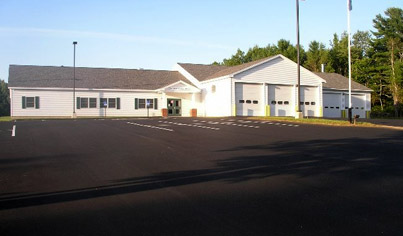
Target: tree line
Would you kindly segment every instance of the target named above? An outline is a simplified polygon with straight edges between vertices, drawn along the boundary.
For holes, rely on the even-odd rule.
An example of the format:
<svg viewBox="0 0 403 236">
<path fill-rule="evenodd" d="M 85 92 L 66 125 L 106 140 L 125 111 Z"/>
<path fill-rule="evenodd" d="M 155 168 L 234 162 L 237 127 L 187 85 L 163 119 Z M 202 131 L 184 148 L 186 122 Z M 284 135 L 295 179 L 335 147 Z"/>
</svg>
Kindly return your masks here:
<svg viewBox="0 0 403 236">
<path fill-rule="evenodd" d="M 384 15 L 378 14 L 373 20 L 374 31 L 358 31 L 352 35 L 351 47 L 352 69 L 352 79 L 372 89 L 372 117 L 403 117 L 403 10 L 399 8 L 388 8 L 384 13 Z M 345 32 L 340 35 L 335 33 L 330 41 L 330 47 L 326 47 L 323 43 L 316 41 L 310 42 L 308 49 L 300 48 L 300 57 L 301 65 L 314 72 L 321 72 L 321 64 L 325 64 L 325 72 L 333 72 L 348 77 L 348 36 Z M 296 62 L 297 60 L 297 48 L 287 40 L 281 39 L 275 44 L 269 44 L 265 47 L 254 46 L 246 52 L 238 49 L 236 53 L 229 58 L 223 59 L 223 62 L 214 62 L 213 64 L 232 66 L 249 62 L 274 55 L 281 54 Z"/>
<path fill-rule="evenodd" d="M 10 102 L 8 86 L 6 82 L 0 79 L 0 117 L 3 116 L 9 116 L 10 114 Z"/>
</svg>

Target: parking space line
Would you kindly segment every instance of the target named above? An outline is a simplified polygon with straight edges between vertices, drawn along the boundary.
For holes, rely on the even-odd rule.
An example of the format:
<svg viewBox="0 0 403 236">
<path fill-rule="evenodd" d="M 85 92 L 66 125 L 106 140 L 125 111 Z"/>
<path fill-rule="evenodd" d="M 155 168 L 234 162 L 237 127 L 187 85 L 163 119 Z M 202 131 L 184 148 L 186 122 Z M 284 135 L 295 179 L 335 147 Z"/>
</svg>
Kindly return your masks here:
<svg viewBox="0 0 403 236">
<path fill-rule="evenodd" d="M 131 122 L 127 122 L 127 124 L 138 126 L 143 127 L 149 128 L 162 130 L 172 132 L 175 130 L 171 129 L 155 126 L 142 124 Z"/>
<path fill-rule="evenodd" d="M 11 136 L 14 137 L 15 137 L 16 131 L 16 125 L 13 125 L 12 133 Z"/>
<path fill-rule="evenodd" d="M 205 126 L 197 124 L 189 124 L 177 122 L 165 121 L 158 121 L 161 123 L 176 125 L 181 126 L 185 126 L 198 128 L 214 130 L 216 131 L 221 129 L 220 128 Z M 204 121 L 199 121 L 202 122 Z"/>
</svg>

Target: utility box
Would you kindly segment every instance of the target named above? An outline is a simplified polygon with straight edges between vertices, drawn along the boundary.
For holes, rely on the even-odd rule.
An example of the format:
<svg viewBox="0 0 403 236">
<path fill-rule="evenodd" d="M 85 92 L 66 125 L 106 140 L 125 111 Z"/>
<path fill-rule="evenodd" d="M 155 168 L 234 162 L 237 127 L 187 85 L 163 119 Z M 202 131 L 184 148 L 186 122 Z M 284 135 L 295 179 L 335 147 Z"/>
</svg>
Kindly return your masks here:
<svg viewBox="0 0 403 236">
<path fill-rule="evenodd" d="M 197 117 L 197 109 L 191 109 L 191 117 Z"/>
<path fill-rule="evenodd" d="M 168 109 L 164 108 L 162 110 L 162 117 L 168 117 Z"/>
</svg>

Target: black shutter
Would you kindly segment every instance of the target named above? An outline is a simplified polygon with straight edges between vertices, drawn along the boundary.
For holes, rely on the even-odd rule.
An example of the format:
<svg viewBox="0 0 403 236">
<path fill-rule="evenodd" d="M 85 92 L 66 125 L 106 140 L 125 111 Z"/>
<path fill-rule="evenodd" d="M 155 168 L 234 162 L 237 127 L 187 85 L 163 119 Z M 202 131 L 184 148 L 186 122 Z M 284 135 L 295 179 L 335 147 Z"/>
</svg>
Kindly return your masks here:
<svg viewBox="0 0 403 236">
<path fill-rule="evenodd" d="M 154 98 L 154 109 L 157 110 L 158 108 L 158 99 L 156 98 Z"/>
<path fill-rule="evenodd" d="M 35 98 L 35 108 L 38 109 L 40 108 L 40 99 L 37 95 Z"/>
<path fill-rule="evenodd" d="M 138 108 L 138 98 L 135 98 L 134 103 L 136 104 L 134 104 L 136 111 Z"/>
<path fill-rule="evenodd" d="M 78 109 L 82 108 L 79 106 L 81 105 L 80 102 L 81 101 L 79 96 L 78 98 L 77 96 L 77 109 Z"/>
<path fill-rule="evenodd" d="M 24 95 L 22 98 L 22 109 L 26 109 L 26 98 Z"/>
<path fill-rule="evenodd" d="M 120 98 L 116 98 L 116 108 L 119 109 L 120 109 Z"/>
</svg>

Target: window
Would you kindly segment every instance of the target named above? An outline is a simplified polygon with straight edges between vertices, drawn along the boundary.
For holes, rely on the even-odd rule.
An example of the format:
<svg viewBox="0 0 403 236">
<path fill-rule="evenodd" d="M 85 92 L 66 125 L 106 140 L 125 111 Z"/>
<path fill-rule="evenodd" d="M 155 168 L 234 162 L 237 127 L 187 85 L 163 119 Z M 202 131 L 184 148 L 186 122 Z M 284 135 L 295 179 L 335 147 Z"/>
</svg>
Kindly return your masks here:
<svg viewBox="0 0 403 236">
<path fill-rule="evenodd" d="M 80 108 L 88 108 L 88 98 L 81 98 L 80 103 Z"/>
<path fill-rule="evenodd" d="M 251 104 L 251 100 L 246 100 L 247 105 L 248 104 Z"/>
<path fill-rule="evenodd" d="M 304 102 L 300 102 L 300 105 L 304 105 Z"/>
<path fill-rule="evenodd" d="M 334 107 L 329 107 L 332 109 L 334 109 Z"/>
<path fill-rule="evenodd" d="M 305 105 L 309 105 L 310 103 L 309 102 L 305 102 Z"/>
<path fill-rule="evenodd" d="M 355 107 L 355 109 L 359 109 L 359 107 Z"/>
<path fill-rule="evenodd" d="M 34 108 L 35 106 L 34 97 L 26 97 L 26 108 Z"/>
<path fill-rule="evenodd" d="M 336 109 L 340 109 L 340 107 L 336 107 Z"/>
<path fill-rule="evenodd" d="M 348 107 L 345 107 L 345 109 L 348 109 Z"/>
<path fill-rule="evenodd" d="M 147 108 L 153 108 L 154 107 L 153 100 L 154 99 L 147 99 L 146 102 Z"/>
<path fill-rule="evenodd" d="M 278 104 L 281 105 L 283 104 L 283 101 L 278 101 Z"/>
<path fill-rule="evenodd" d="M 316 103 L 315 102 L 311 102 L 311 105 L 315 105 Z"/>
<path fill-rule="evenodd" d="M 147 108 L 146 107 L 146 100 L 144 99 L 139 99 L 139 101 L 138 99 L 139 103 L 138 107 L 141 109 Z"/>
<path fill-rule="evenodd" d="M 284 105 L 289 105 L 289 101 L 284 101 Z"/>
<path fill-rule="evenodd" d="M 33 97 L 28 97 L 22 96 L 22 109 L 31 108 L 39 109 L 40 102 L 39 99 L 41 99 L 37 96 Z"/>
<path fill-rule="evenodd" d="M 276 101 L 271 101 L 271 104 L 274 104 L 272 105 L 276 104 Z"/>
<path fill-rule="evenodd" d="M 96 108 L 97 98 L 89 98 L 89 107 L 92 108 Z"/>
<path fill-rule="evenodd" d="M 245 100 L 239 100 L 239 103 L 245 103 Z"/>
<path fill-rule="evenodd" d="M 116 108 L 116 98 L 109 98 L 108 101 L 109 104 L 107 105 L 109 105 L 108 108 Z"/>
<path fill-rule="evenodd" d="M 325 106 L 326 109 L 330 107 L 326 106 Z"/>
<path fill-rule="evenodd" d="M 253 104 L 258 104 L 258 101 L 257 100 L 253 100 Z"/>
<path fill-rule="evenodd" d="M 107 99 L 108 98 L 100 98 L 100 108 L 106 108 L 108 104 Z"/>
</svg>

